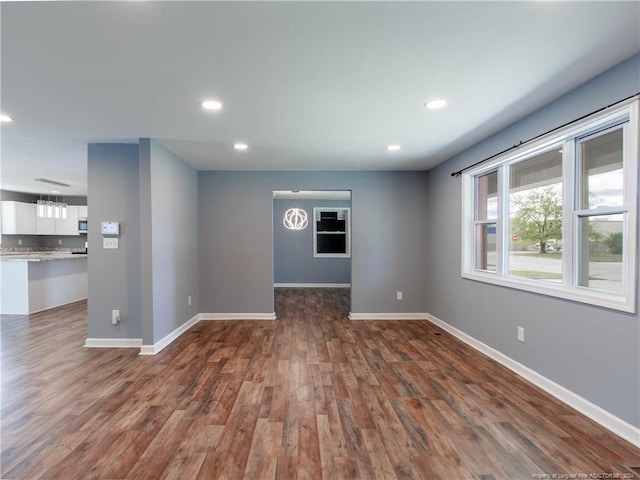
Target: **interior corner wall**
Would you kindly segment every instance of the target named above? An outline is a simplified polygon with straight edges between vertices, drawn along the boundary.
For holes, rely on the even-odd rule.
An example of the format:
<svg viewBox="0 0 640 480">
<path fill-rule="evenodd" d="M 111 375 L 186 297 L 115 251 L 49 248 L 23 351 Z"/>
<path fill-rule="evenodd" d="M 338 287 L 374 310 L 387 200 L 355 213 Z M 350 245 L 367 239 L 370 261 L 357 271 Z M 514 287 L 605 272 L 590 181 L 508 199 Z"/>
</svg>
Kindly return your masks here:
<svg viewBox="0 0 640 480">
<path fill-rule="evenodd" d="M 273 226 L 274 252 L 273 256 L 274 268 L 274 284 L 349 284 L 351 280 L 351 258 L 321 258 L 313 256 L 313 207 L 325 207 L 329 208 L 350 207 L 350 200 L 319 200 L 303 199 L 299 200 L 289 199 L 273 199 Z M 286 228 L 283 224 L 284 215 L 287 209 L 291 208 L 295 205 L 307 212 L 309 223 L 306 229 L 299 231 L 293 231 Z"/>
<path fill-rule="evenodd" d="M 153 345 L 199 313 L 198 266 L 198 220 L 197 171 L 153 140 L 142 138 L 138 144 L 90 144 L 88 150 L 88 183 L 90 218 L 88 235 L 89 247 L 88 278 L 89 290 L 88 338 L 113 338 L 142 339 L 144 345 Z M 119 249 L 102 249 L 101 221 L 116 221 L 120 223 Z M 121 324 L 111 325 L 111 309 L 120 309 Z M 188 296 L 192 296 L 192 303 L 188 306 Z"/>
<path fill-rule="evenodd" d="M 199 175 L 200 237 L 200 310 L 204 313 L 273 313 L 273 190 L 350 190 L 352 219 L 351 307 L 352 313 L 410 313 L 425 312 L 426 305 L 423 288 L 429 273 L 426 254 L 428 227 L 426 220 L 426 172 L 245 172 L 201 171 Z M 396 301 L 396 291 L 403 291 L 403 301 Z"/>
<path fill-rule="evenodd" d="M 89 208 L 91 213 L 87 238 L 89 245 L 88 278 L 88 338 L 108 338 L 137 339 L 141 338 L 140 250 L 139 185 L 138 144 L 88 144 L 88 175 L 87 180 Z M 119 239 L 119 250 L 102 249 L 101 221 L 120 221 L 121 233 Z M 114 308 L 121 311 L 121 323 L 116 326 L 111 324 L 111 312 Z"/>
<path fill-rule="evenodd" d="M 144 250 L 148 248 L 151 254 L 152 304 L 152 316 L 153 328 L 152 335 L 143 334 L 143 344 L 153 345 L 199 313 L 198 206 L 198 179 L 196 170 L 156 141 L 142 138 L 141 145 L 142 149 L 149 148 L 149 177 L 150 234 L 140 247 Z M 191 306 L 187 303 L 191 295 Z"/>
<path fill-rule="evenodd" d="M 450 177 L 451 173 L 512 146 L 640 91 L 640 56 L 636 55 L 499 133 L 476 145 L 430 171 L 427 184 L 429 237 L 428 260 L 430 274 L 424 288 L 429 312 L 449 324 L 586 399 L 635 427 L 640 427 L 640 316 L 508 288 L 481 283 L 461 278 L 461 180 Z M 526 343 L 517 342 L 517 326 L 525 327 Z M 640 290 L 636 298 L 640 300 Z"/>
</svg>

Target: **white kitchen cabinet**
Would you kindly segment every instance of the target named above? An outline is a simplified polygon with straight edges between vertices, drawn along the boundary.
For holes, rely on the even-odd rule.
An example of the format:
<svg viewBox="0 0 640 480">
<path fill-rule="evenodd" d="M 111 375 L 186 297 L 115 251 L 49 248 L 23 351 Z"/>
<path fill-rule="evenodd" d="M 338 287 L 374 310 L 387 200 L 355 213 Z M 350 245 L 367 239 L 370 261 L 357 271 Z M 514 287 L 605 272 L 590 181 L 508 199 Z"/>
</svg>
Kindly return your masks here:
<svg viewBox="0 0 640 480">
<path fill-rule="evenodd" d="M 78 214 L 78 218 L 88 218 L 88 206 L 86 205 L 82 205 L 78 206 L 79 209 Z"/>
<path fill-rule="evenodd" d="M 67 219 L 55 219 L 55 235 L 79 235 L 78 228 L 79 206 L 75 205 L 67 205 Z"/>
<path fill-rule="evenodd" d="M 2 234 L 29 235 L 53 235 L 78 236 L 78 222 L 80 206 L 74 205 L 67 206 L 67 219 L 61 219 L 38 217 L 36 204 L 30 203 L 11 201 L 2 201 Z"/>
<path fill-rule="evenodd" d="M 67 218 L 63 219 L 36 217 L 36 235 L 47 235 L 78 236 L 78 213 L 79 209 L 78 206 L 72 205 L 67 205 Z"/>
<path fill-rule="evenodd" d="M 55 235 L 55 219 L 46 217 L 38 217 L 36 212 L 36 235 Z"/>
<path fill-rule="evenodd" d="M 12 201 L 2 201 L 2 234 L 13 234 L 30 235 L 37 234 L 36 215 L 36 205 L 32 203 L 28 203 Z"/>
</svg>

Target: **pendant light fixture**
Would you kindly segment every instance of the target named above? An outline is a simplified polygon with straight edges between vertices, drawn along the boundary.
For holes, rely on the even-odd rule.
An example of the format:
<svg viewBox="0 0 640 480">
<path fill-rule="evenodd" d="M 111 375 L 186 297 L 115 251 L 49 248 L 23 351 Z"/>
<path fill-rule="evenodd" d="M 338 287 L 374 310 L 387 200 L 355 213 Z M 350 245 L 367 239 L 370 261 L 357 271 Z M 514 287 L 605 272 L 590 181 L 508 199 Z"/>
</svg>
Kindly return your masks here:
<svg viewBox="0 0 640 480">
<path fill-rule="evenodd" d="M 294 202 L 294 208 L 288 209 L 285 213 L 283 221 L 284 226 L 288 229 L 293 230 L 301 230 L 305 229 L 308 224 L 307 212 L 303 209 L 298 208 Z M 300 191 L 292 191 L 292 193 L 296 194 Z"/>
<path fill-rule="evenodd" d="M 48 199 L 44 200 L 41 192 L 40 199 L 36 201 L 37 206 L 37 216 L 41 218 L 48 218 L 67 219 L 67 204 L 64 202 L 58 202 L 58 190 L 50 191 L 55 194 L 55 201 L 51 201 L 51 195 L 47 194 Z M 59 182 L 42 178 L 36 178 L 35 181 L 60 187 L 69 187 L 69 185 Z"/>
</svg>

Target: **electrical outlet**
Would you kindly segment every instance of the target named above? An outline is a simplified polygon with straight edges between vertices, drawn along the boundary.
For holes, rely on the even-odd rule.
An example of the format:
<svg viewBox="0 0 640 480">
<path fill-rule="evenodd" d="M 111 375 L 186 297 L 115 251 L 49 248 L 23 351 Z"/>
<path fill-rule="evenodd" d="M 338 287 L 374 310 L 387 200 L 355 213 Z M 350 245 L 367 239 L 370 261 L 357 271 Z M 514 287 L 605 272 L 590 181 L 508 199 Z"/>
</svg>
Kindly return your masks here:
<svg viewBox="0 0 640 480">
<path fill-rule="evenodd" d="M 120 322 L 120 310 L 118 310 L 114 309 L 113 311 L 112 309 L 112 324 L 115 325 L 119 324 Z"/>
<path fill-rule="evenodd" d="M 399 301 L 403 300 L 403 293 L 402 291 L 398 291 L 397 294 L 397 300 Z"/>
<path fill-rule="evenodd" d="M 63 242 L 62 239 L 58 239 L 58 245 L 62 245 Z"/>
<path fill-rule="evenodd" d="M 192 304 L 192 298 L 190 294 L 188 297 L 188 306 L 191 306 Z"/>
<path fill-rule="evenodd" d="M 517 334 L 517 340 L 524 343 L 524 328 L 522 327 L 518 327 Z"/>
<path fill-rule="evenodd" d="M 18 245 L 21 246 L 23 242 L 22 239 L 18 239 Z"/>
</svg>

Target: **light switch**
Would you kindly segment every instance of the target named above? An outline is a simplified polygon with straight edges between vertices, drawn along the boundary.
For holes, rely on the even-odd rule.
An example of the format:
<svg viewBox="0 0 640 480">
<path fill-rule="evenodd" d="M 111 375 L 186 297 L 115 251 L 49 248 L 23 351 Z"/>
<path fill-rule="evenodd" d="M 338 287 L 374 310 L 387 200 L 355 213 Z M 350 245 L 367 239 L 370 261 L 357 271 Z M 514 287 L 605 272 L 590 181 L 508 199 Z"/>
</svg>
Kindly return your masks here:
<svg viewBox="0 0 640 480">
<path fill-rule="evenodd" d="M 103 238 L 103 248 L 106 249 L 118 249 L 119 247 L 119 240 L 116 236 L 115 238 L 111 237 L 107 237 Z"/>
</svg>

